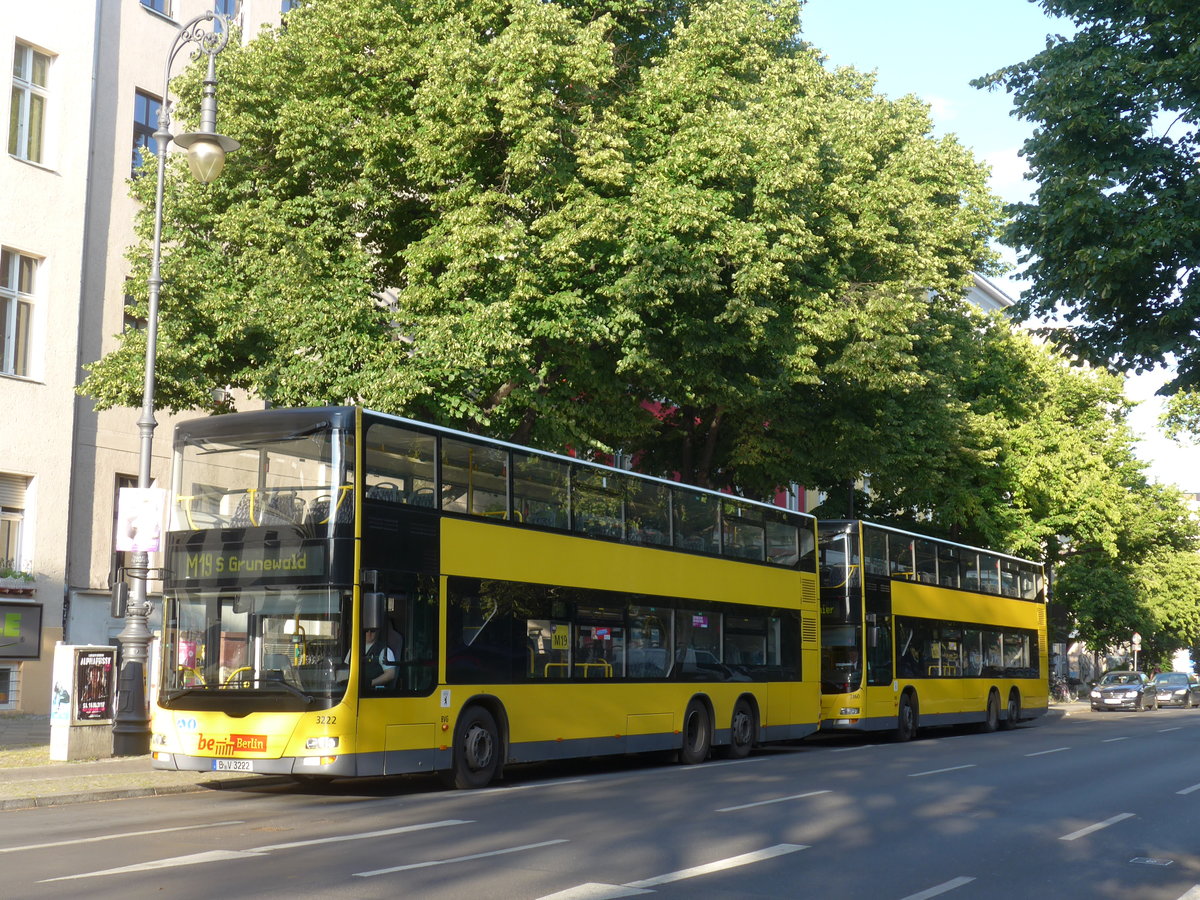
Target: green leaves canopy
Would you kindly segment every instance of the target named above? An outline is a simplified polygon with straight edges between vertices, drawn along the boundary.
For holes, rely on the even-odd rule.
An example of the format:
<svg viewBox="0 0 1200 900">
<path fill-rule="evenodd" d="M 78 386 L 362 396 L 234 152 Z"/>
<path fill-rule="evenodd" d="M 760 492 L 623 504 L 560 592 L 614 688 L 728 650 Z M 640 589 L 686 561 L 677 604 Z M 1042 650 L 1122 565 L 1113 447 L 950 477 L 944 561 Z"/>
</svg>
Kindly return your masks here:
<svg viewBox="0 0 1200 900">
<path fill-rule="evenodd" d="M 1037 187 L 1033 202 L 1018 204 L 1006 241 L 1022 250 L 1032 285 L 1021 302 L 1027 313 L 1066 315 L 1072 326 L 1057 337 L 1081 358 L 1140 371 L 1173 359 L 1178 363 L 1177 377 L 1167 391 L 1200 386 L 1200 286 L 1192 276 L 1200 259 L 1200 175 L 1197 171 L 1197 121 L 1200 97 L 1200 6 L 1189 0 L 1040 0 L 1049 13 L 1070 17 L 1078 29 L 1072 38 L 1051 37 L 1043 51 L 1027 61 L 1001 70 L 976 83 L 1004 87 L 1013 94 L 1017 114 L 1038 126 L 1023 150 Z"/>
<path fill-rule="evenodd" d="M 159 400 L 171 409 L 212 408 L 209 389 L 230 384 L 283 406 L 352 401 L 552 447 L 642 449 L 647 467 L 761 496 L 785 481 L 843 478 L 879 465 L 889 441 L 846 434 L 840 464 L 810 461 L 831 416 L 890 393 L 894 409 L 867 414 L 866 426 L 897 420 L 902 393 L 923 382 L 920 347 L 938 327 L 927 292 L 953 298 L 992 260 L 986 245 L 999 214 L 982 169 L 955 140 L 932 138 L 927 109 L 911 97 L 889 102 L 855 70 L 830 71 L 796 38 L 798 3 L 734 0 L 648 10 L 619 3 L 320 1 L 290 12 L 286 28 L 220 54 L 221 128 L 244 144 L 214 186 L 191 185 L 172 166 L 159 349 Z M 102 406 L 137 403 L 142 337 L 134 332 L 94 367 L 83 388 Z M 195 108 L 195 72 L 183 83 L 181 109 Z M 147 200 L 147 178 L 134 191 Z"/>
</svg>

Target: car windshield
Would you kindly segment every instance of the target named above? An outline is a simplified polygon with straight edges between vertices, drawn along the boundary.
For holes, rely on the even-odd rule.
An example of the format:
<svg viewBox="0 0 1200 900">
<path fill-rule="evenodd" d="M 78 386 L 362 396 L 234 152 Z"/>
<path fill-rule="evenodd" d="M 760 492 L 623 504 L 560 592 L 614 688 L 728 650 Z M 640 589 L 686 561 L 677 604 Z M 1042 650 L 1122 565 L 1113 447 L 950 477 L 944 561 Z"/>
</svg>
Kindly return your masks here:
<svg viewBox="0 0 1200 900">
<path fill-rule="evenodd" d="M 1104 675 L 1099 683 L 1102 685 L 1123 685 L 1136 684 L 1140 683 L 1140 674 L 1132 672 L 1112 672 Z"/>
<path fill-rule="evenodd" d="M 1161 673 L 1155 676 L 1155 683 L 1162 684 L 1184 686 L 1188 685 L 1188 678 L 1186 674 L 1182 673 Z"/>
</svg>

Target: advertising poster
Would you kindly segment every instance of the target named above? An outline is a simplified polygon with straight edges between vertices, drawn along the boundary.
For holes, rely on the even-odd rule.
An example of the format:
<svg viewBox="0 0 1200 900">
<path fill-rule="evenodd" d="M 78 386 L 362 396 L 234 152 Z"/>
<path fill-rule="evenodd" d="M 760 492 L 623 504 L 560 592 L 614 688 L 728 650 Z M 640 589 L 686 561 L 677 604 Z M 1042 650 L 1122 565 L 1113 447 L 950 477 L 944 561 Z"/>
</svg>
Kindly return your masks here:
<svg viewBox="0 0 1200 900">
<path fill-rule="evenodd" d="M 42 614 L 42 604 L 0 604 L 0 659 L 35 659 L 40 658 Z"/>
<path fill-rule="evenodd" d="M 119 552 L 158 552 L 161 548 L 162 524 L 164 516 L 166 491 L 160 488 L 121 488 L 119 492 L 115 550 Z"/>
<path fill-rule="evenodd" d="M 80 721 L 97 721 L 112 720 L 113 714 L 116 681 L 115 668 L 115 649 L 89 650 L 78 651 L 75 669 L 75 720 Z"/>
</svg>

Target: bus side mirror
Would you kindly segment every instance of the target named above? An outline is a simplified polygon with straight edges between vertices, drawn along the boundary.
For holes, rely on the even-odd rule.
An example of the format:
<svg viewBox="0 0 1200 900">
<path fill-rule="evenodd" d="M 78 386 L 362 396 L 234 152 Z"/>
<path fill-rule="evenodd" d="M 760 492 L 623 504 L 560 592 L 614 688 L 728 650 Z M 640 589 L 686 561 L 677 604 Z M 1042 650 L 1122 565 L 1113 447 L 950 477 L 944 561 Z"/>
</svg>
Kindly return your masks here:
<svg viewBox="0 0 1200 900">
<path fill-rule="evenodd" d="M 120 619 L 125 617 L 126 608 L 128 604 L 129 585 L 123 581 L 119 581 L 113 584 L 111 598 L 111 617 L 115 619 Z"/>
<path fill-rule="evenodd" d="M 362 629 L 373 629 L 377 631 L 382 631 L 386 617 L 386 594 L 379 592 L 367 592 L 362 595 Z"/>
</svg>

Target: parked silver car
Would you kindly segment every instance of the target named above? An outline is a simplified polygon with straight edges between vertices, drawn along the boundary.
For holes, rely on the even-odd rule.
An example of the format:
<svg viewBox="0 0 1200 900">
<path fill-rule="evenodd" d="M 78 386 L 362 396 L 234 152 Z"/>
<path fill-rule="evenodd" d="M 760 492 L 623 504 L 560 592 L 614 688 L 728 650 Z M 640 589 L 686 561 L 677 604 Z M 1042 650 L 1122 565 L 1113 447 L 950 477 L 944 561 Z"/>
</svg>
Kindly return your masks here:
<svg viewBox="0 0 1200 900">
<path fill-rule="evenodd" d="M 1200 705 L 1200 679 L 1195 674 L 1176 672 L 1164 672 L 1155 675 L 1153 681 L 1156 692 L 1157 703 L 1161 706 L 1172 705 L 1177 705 L 1185 708 Z"/>
<path fill-rule="evenodd" d="M 1112 709 L 1156 709 L 1158 704 L 1156 690 L 1150 678 L 1142 672 L 1122 671 L 1112 671 L 1104 674 L 1093 687 L 1090 693 L 1091 706 L 1093 710 Z"/>
</svg>

